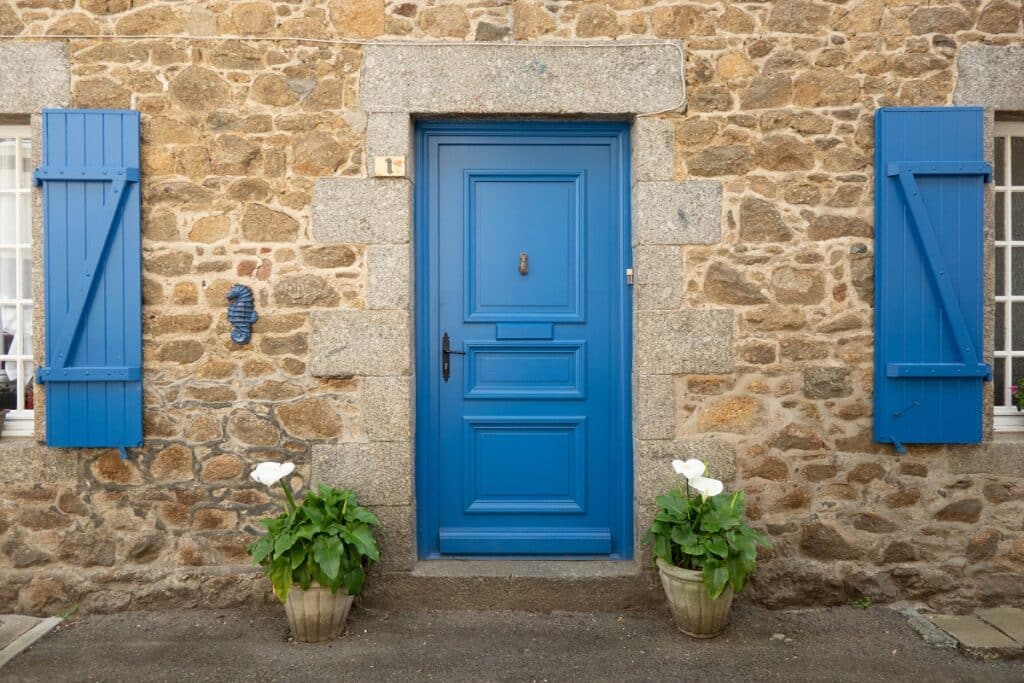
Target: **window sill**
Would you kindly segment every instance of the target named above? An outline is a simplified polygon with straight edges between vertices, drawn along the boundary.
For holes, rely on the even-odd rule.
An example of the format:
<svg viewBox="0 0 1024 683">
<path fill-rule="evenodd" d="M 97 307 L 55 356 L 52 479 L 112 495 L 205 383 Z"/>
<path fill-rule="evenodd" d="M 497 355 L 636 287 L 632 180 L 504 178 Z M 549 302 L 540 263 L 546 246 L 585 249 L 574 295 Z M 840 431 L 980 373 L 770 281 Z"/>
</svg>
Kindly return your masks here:
<svg viewBox="0 0 1024 683">
<path fill-rule="evenodd" d="M 33 451 L 38 451 L 38 449 L 45 449 L 45 446 L 38 443 L 34 437 L 5 435 L 0 438 L 0 453 L 4 458 L 17 457 L 24 455 L 28 455 Z"/>
<path fill-rule="evenodd" d="M 1019 443 L 1024 444 L 1024 431 L 994 431 L 991 439 L 992 443 Z"/>
</svg>

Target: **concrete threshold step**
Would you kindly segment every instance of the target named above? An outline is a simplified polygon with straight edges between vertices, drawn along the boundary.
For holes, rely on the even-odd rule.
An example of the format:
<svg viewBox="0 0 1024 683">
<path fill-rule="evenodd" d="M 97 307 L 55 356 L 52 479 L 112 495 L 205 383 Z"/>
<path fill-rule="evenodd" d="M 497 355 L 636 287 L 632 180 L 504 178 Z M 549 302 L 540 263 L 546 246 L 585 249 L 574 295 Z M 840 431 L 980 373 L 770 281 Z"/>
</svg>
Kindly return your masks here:
<svg viewBox="0 0 1024 683">
<path fill-rule="evenodd" d="M 665 603 L 656 573 L 642 571 L 639 564 L 633 561 L 440 560 L 416 562 L 411 572 L 388 572 L 367 583 L 364 602 L 367 606 L 389 609 L 449 609 L 551 611 L 629 611 L 658 609 Z"/>
<path fill-rule="evenodd" d="M 497 577 L 520 578 L 578 579 L 637 576 L 642 572 L 636 561 L 569 561 L 519 560 L 447 560 L 424 560 L 415 563 L 412 572 L 413 576 L 434 577 Z"/>
</svg>

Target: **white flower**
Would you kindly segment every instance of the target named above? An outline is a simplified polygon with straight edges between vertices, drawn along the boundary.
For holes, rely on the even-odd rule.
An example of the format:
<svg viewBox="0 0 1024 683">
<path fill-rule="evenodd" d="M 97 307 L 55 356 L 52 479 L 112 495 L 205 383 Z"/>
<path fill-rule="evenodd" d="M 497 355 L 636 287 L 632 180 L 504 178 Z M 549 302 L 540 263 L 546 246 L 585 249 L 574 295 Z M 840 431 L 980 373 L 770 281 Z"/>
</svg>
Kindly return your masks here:
<svg viewBox="0 0 1024 683">
<path fill-rule="evenodd" d="M 715 496 L 722 492 L 724 488 L 723 483 L 718 480 L 701 476 L 694 479 L 689 480 L 689 485 L 699 493 L 703 499 Z"/>
<path fill-rule="evenodd" d="M 263 462 L 256 467 L 251 473 L 250 478 L 269 487 L 288 475 L 295 469 L 295 465 L 290 462 L 283 463 L 269 462 Z"/>
<path fill-rule="evenodd" d="M 687 480 L 692 482 L 693 480 L 702 476 L 706 469 L 705 464 L 699 460 L 695 459 L 690 459 L 684 462 L 680 460 L 673 460 L 672 464 L 676 473 L 684 476 Z"/>
</svg>

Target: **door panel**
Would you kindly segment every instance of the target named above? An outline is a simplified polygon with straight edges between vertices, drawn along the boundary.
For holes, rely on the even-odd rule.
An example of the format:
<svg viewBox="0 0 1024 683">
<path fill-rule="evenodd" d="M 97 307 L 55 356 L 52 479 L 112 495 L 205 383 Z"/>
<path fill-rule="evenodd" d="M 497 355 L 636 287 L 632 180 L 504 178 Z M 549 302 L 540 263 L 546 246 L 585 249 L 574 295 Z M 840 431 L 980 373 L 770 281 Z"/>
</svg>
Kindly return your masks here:
<svg viewBox="0 0 1024 683">
<path fill-rule="evenodd" d="M 589 556 L 631 557 L 632 509 L 629 422 L 629 304 L 623 271 L 629 262 L 628 215 L 628 127 L 623 124 L 575 124 L 542 122 L 424 123 L 418 129 L 417 239 L 417 481 L 419 553 L 425 558 L 444 555 Z M 441 338 L 449 337 L 448 377 L 443 373 Z"/>
</svg>

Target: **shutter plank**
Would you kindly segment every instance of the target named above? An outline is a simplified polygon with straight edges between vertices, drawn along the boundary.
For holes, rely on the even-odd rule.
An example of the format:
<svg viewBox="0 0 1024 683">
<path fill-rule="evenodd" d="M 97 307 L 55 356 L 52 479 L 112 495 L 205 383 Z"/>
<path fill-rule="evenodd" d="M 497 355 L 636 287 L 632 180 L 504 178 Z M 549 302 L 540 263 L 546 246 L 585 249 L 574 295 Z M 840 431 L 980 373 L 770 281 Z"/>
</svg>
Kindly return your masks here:
<svg viewBox="0 0 1024 683">
<path fill-rule="evenodd" d="M 43 165 L 35 178 L 44 185 L 44 242 L 47 366 L 37 371 L 37 380 L 46 384 L 47 442 L 50 446 L 77 447 L 128 447 L 142 444 L 141 337 L 141 226 L 138 178 L 139 156 L 139 117 L 137 111 L 47 110 L 43 116 Z"/>
</svg>

